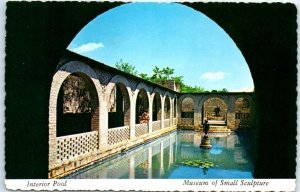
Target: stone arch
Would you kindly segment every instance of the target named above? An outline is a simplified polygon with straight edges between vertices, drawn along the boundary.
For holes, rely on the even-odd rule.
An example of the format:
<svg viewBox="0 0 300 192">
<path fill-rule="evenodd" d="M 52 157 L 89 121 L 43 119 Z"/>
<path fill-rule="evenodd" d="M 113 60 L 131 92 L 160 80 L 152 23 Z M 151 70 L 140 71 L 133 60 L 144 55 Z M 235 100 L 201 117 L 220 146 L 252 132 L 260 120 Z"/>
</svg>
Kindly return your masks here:
<svg viewBox="0 0 300 192">
<path fill-rule="evenodd" d="M 93 115 L 93 120 L 94 126 L 93 130 L 99 129 L 99 123 L 100 115 L 99 111 L 101 107 L 102 103 L 102 98 L 100 94 L 102 90 L 100 83 L 94 70 L 89 66 L 81 62 L 77 61 L 71 61 L 62 66 L 53 76 L 50 90 L 49 105 L 49 117 L 48 121 L 49 131 L 49 169 L 54 168 L 56 159 L 56 146 L 57 124 L 57 103 L 60 89 L 63 83 L 68 76 L 73 73 L 79 73 L 84 74 L 90 79 L 94 86 L 96 90 L 96 95 L 98 98 L 98 107 L 95 111 Z"/>
<path fill-rule="evenodd" d="M 170 119 L 171 113 L 171 100 L 169 94 L 165 94 L 164 99 L 164 119 Z"/>
<path fill-rule="evenodd" d="M 180 109 L 178 113 L 180 118 L 178 123 L 179 125 L 184 127 L 189 126 L 193 126 L 194 124 L 194 119 L 195 103 L 195 99 L 192 95 L 188 94 L 184 95 L 185 96 L 180 97 L 179 101 L 180 101 L 178 105 L 179 109 Z"/>
<path fill-rule="evenodd" d="M 136 100 L 135 105 L 136 105 L 135 109 L 136 114 L 136 118 L 135 122 L 138 124 L 142 122 L 142 117 L 145 112 L 148 113 L 149 111 L 149 94 L 144 88 L 140 88 L 142 89 L 139 89 L 136 95 Z"/>
<path fill-rule="evenodd" d="M 77 73 L 72 73 L 66 77 L 61 86 L 59 90 L 57 101 L 57 110 L 56 131 L 57 137 L 62 136 L 75 134 L 92 131 L 98 130 L 99 124 L 99 101 L 95 87 L 91 79 L 85 74 L 80 72 L 75 72 Z"/>
<path fill-rule="evenodd" d="M 234 109 L 235 115 L 235 126 L 236 128 L 241 127 L 249 127 L 251 124 L 251 104 L 248 97 L 242 96 L 235 98 L 235 105 Z"/>
<path fill-rule="evenodd" d="M 154 93 L 152 100 L 152 120 L 155 121 L 161 120 L 162 108 L 162 98 L 160 94 L 158 93 L 160 92 L 154 92 L 153 95 Z"/>
<path fill-rule="evenodd" d="M 182 101 L 187 97 L 194 99 L 193 100 L 194 106 L 196 103 L 196 99 L 194 95 L 190 94 L 183 94 L 185 95 L 181 95 L 178 99 L 178 105 L 177 103 L 178 109 L 178 114 L 181 114 L 182 110 Z M 195 109 L 195 106 L 194 107 Z"/>
<path fill-rule="evenodd" d="M 129 93 L 131 89 L 127 80 L 125 77 L 119 75 L 115 75 L 111 80 L 107 86 L 106 92 L 107 92 L 106 98 L 108 110 L 108 124 L 109 128 L 125 126 L 129 126 L 130 122 L 130 109 L 131 101 Z"/>
<path fill-rule="evenodd" d="M 224 100 L 219 97 L 216 97 L 212 96 L 211 98 L 207 98 L 203 103 L 202 111 L 203 117 L 203 122 L 206 118 L 209 122 L 210 120 L 215 121 L 227 121 L 227 111 L 228 107 L 224 101 Z"/>
<path fill-rule="evenodd" d="M 99 101 L 99 109 L 100 107 L 102 98 L 100 94 L 102 91 L 100 83 L 97 78 L 97 76 L 95 72 L 92 68 L 85 64 L 81 62 L 76 61 L 72 61 L 64 65 L 54 74 L 51 86 L 50 92 L 49 113 L 49 132 L 55 133 L 56 136 L 56 116 L 57 100 L 60 88 L 62 85 L 64 81 L 70 74 L 75 73 L 80 73 L 84 74 L 90 78 L 94 85 L 97 92 L 97 96 Z"/>
<path fill-rule="evenodd" d="M 204 102 L 208 100 L 209 99 L 213 98 L 217 98 L 223 101 L 224 101 L 224 102 L 227 106 L 228 108 L 230 104 L 228 103 L 230 102 L 228 98 L 229 97 L 223 96 L 225 95 L 215 94 L 209 94 L 204 96 L 203 96 L 199 102 L 198 101 L 198 106 L 203 106 Z"/>
</svg>

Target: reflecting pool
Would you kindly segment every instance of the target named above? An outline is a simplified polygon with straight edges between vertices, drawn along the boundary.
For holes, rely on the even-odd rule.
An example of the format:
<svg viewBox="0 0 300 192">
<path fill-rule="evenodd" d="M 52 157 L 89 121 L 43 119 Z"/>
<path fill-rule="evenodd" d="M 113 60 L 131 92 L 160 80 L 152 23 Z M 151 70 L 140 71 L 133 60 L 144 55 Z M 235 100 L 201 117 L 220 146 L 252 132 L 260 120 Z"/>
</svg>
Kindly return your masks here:
<svg viewBox="0 0 300 192">
<path fill-rule="evenodd" d="M 101 179 L 105 178 L 112 179 L 126 179 L 130 178 L 143 179 L 149 178 L 150 179 L 168 178 L 173 179 L 203 179 L 216 178 L 214 179 L 252 178 L 253 166 L 252 159 L 249 154 L 250 147 L 247 141 L 247 137 L 233 133 L 209 133 L 212 149 L 202 149 L 199 147 L 204 133 L 189 131 L 182 131 L 178 130 L 163 137 L 155 140 L 119 155 L 77 172 L 67 177 L 70 179 Z M 189 166 L 182 163 L 184 161 L 193 161 L 198 160 L 212 162 L 215 166 L 207 168 Z"/>
</svg>

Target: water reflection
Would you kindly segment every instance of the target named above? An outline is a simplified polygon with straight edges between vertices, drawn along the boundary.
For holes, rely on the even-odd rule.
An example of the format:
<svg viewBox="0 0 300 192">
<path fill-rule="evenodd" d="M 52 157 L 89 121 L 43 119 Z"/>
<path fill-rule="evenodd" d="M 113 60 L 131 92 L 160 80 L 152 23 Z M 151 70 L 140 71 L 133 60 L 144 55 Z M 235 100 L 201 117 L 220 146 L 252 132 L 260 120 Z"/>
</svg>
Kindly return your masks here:
<svg viewBox="0 0 300 192">
<path fill-rule="evenodd" d="M 210 134 L 210 141 L 213 148 L 209 150 L 201 149 L 199 147 L 203 134 L 198 132 L 186 131 L 177 131 L 157 140 L 118 156 L 115 158 L 81 171 L 69 176 L 69 178 L 86 179 L 94 179 L 107 178 L 111 179 L 118 178 L 134 179 L 143 178 L 153 179 L 158 178 L 226 178 L 252 178 L 252 172 L 253 168 L 252 163 L 249 157 L 244 144 L 241 138 L 234 134 L 224 133 Z M 181 163 L 185 160 L 207 160 L 216 163 L 218 167 L 205 168 L 185 166 Z"/>
</svg>

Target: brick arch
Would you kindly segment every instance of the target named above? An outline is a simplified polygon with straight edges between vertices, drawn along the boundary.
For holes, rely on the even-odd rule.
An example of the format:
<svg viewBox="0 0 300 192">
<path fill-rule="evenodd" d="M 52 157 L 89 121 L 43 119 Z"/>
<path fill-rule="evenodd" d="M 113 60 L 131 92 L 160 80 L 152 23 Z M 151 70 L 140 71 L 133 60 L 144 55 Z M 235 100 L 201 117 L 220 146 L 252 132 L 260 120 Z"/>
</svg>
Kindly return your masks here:
<svg viewBox="0 0 300 192">
<path fill-rule="evenodd" d="M 129 101 L 129 108 L 132 102 L 132 97 L 130 93 L 131 93 L 131 87 L 129 81 L 123 76 L 119 75 L 115 75 L 110 81 L 106 87 L 106 93 L 105 97 L 108 104 L 109 102 L 108 103 L 109 96 L 110 94 L 115 85 L 118 84 L 124 85 L 121 89 L 123 96 L 128 96 Z"/>
<path fill-rule="evenodd" d="M 158 92 L 162 97 L 164 95 L 164 91 L 159 88 L 160 87 L 156 87 L 153 89 L 153 93 L 156 92 Z"/>
<path fill-rule="evenodd" d="M 191 98 L 192 99 L 194 104 L 194 108 L 195 108 L 196 100 L 195 96 L 194 96 L 190 94 L 185 94 L 181 96 L 177 99 L 178 114 L 179 113 L 183 112 L 182 111 L 182 101 L 186 98 Z"/>
<path fill-rule="evenodd" d="M 81 62 L 77 61 L 71 61 L 62 66 L 53 76 L 50 90 L 49 109 L 49 117 L 48 121 L 49 135 L 49 169 L 50 169 L 54 168 L 56 159 L 56 143 L 57 121 L 57 101 L 60 88 L 65 79 L 71 74 L 74 73 L 82 73 L 89 77 L 90 79 L 93 83 L 97 93 L 98 99 L 98 112 L 101 107 L 102 103 L 102 98 L 100 94 L 102 91 L 100 83 L 95 72 L 92 68 L 85 64 Z"/>
<path fill-rule="evenodd" d="M 239 95 L 234 98 L 234 110 L 235 126 L 236 128 L 245 127 L 250 127 L 252 123 L 251 122 L 251 111 L 252 113 L 251 106 L 251 100 L 245 95 Z M 244 106 L 243 100 L 244 99 L 246 99 L 249 105 L 248 106 Z"/>
<path fill-rule="evenodd" d="M 151 94 L 151 98 L 150 101 L 152 104 L 152 117 L 154 121 L 159 120 L 161 120 L 162 106 L 162 97 L 160 93 L 155 91 Z M 154 110 L 155 109 L 157 110 Z"/>
<path fill-rule="evenodd" d="M 137 86 L 134 92 L 132 100 L 136 101 L 138 94 L 141 89 L 144 89 L 146 91 L 147 95 L 148 101 L 150 101 L 150 96 L 151 92 L 150 92 L 151 90 L 149 86 L 143 82 L 140 82 Z"/>
<path fill-rule="evenodd" d="M 220 106 L 220 116 L 224 118 L 226 122 L 227 116 L 227 114 L 228 106 L 222 98 L 223 97 L 212 97 L 214 96 L 207 98 L 203 103 L 202 107 L 204 120 L 206 117 L 209 121 L 210 116 L 212 119 L 214 115 L 214 111 L 215 107 Z M 211 104 L 212 102 L 213 106 Z"/>
<path fill-rule="evenodd" d="M 163 98 L 164 103 L 163 101 L 164 107 L 163 105 L 164 113 L 164 119 L 170 119 L 171 117 L 171 102 L 172 104 L 170 94 L 165 94 Z M 168 98 L 168 102 L 167 104 L 167 100 Z"/>
<path fill-rule="evenodd" d="M 106 88 L 106 96 L 105 96 L 107 104 L 108 109 L 109 115 L 109 120 L 108 120 L 110 128 L 115 127 L 127 125 L 131 124 L 130 123 L 130 106 L 132 102 L 129 94 L 131 90 L 130 85 L 127 79 L 124 77 L 120 75 L 116 75 L 111 79 Z M 118 98 L 119 94 L 116 92 L 114 93 L 116 97 L 111 101 L 111 95 L 114 89 L 114 91 L 120 90 L 121 92 L 122 98 Z M 118 99 L 122 99 L 122 104 L 121 106 Z M 119 118 L 121 117 L 122 114 L 123 118 Z"/>
<path fill-rule="evenodd" d="M 123 76 L 119 75 L 115 75 L 110 81 L 107 86 L 106 89 L 107 94 L 108 94 L 110 93 L 115 84 L 120 83 L 124 84 L 124 85 L 127 89 L 128 95 L 131 95 L 129 94 L 131 90 L 129 81 Z M 107 96 L 109 95 L 105 95 Z"/>
<path fill-rule="evenodd" d="M 204 103 L 208 100 L 212 98 L 217 98 L 221 100 L 225 103 L 228 108 L 230 104 L 228 98 L 226 96 L 215 94 L 209 94 L 211 95 L 207 95 L 202 98 L 198 103 L 199 104 L 197 105 L 202 107 Z"/>
<path fill-rule="evenodd" d="M 253 100 L 252 97 L 248 95 L 238 95 L 234 97 L 234 103 L 236 103 L 236 101 L 240 98 L 246 98 L 249 102 L 250 103 L 250 107 L 251 107 L 253 103 L 252 104 Z"/>
</svg>

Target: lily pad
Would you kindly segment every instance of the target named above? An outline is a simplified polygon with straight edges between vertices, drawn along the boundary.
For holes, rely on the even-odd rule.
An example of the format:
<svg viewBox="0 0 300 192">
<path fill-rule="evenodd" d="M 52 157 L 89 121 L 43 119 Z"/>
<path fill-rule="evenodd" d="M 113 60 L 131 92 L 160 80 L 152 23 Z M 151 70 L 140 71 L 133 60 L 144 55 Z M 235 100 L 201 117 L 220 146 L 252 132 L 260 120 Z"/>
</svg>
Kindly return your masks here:
<svg viewBox="0 0 300 192">
<path fill-rule="evenodd" d="M 214 162 L 208 161 L 210 160 L 204 159 L 206 160 L 185 160 L 181 163 L 188 166 L 197 167 L 204 168 L 217 167 L 218 165 Z"/>
</svg>

